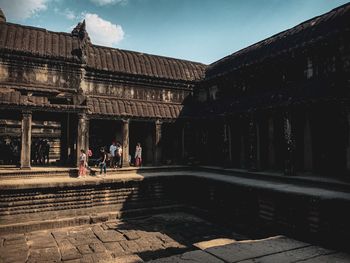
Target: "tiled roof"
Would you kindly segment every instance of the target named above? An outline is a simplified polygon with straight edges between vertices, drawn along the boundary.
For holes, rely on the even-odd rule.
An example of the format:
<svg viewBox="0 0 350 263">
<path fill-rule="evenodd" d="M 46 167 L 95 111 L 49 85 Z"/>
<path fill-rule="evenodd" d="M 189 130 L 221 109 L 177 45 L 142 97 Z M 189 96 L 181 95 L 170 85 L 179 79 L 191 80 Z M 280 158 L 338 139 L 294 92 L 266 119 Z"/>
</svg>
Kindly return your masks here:
<svg viewBox="0 0 350 263">
<path fill-rule="evenodd" d="M 337 32 L 347 30 L 347 34 L 350 34 L 350 4 L 345 4 L 327 13 L 304 22 L 288 30 L 282 32 L 241 50 L 223 58 L 215 62 L 208 66 L 204 76 L 207 78 L 212 78 L 216 76 L 221 75 L 246 65 L 253 64 L 271 56 L 300 47 L 304 47 L 308 44 L 317 41 Z"/>
<path fill-rule="evenodd" d="M 169 119 L 173 119 L 178 118 L 183 108 L 183 105 L 166 103 L 146 102 L 127 100 L 91 97 L 87 99 L 87 104 L 90 114 L 101 115 L 105 115 L 127 117 L 135 117 Z"/>
<path fill-rule="evenodd" d="M 88 55 L 87 60 L 88 66 L 96 69 L 116 72 L 141 75 L 151 77 L 179 80 L 192 81 L 201 79 L 204 75 L 205 66 L 204 64 L 183 60 L 159 56 L 142 53 L 118 49 L 109 48 L 93 45 L 88 47 L 87 53 Z"/>
<path fill-rule="evenodd" d="M 4 22 L 0 22 L 0 53 L 15 52 L 21 55 L 26 55 L 80 62 L 81 48 L 86 48 L 85 53 L 87 57 L 86 62 L 88 68 L 124 74 L 139 75 L 165 79 L 185 81 L 193 81 L 201 79 L 204 75 L 205 65 L 200 63 L 177 59 L 112 48 L 93 45 L 88 41 L 83 42 L 83 39 L 77 34 L 73 34 L 58 32 L 54 32 L 43 29 Z"/>
<path fill-rule="evenodd" d="M 78 61 L 78 57 L 73 55 L 73 50 L 79 47 L 79 38 L 67 33 L 55 32 L 48 31 L 44 29 L 8 23 L 0 23 L 0 52 L 4 52 L 8 51 L 35 56 Z"/>
</svg>

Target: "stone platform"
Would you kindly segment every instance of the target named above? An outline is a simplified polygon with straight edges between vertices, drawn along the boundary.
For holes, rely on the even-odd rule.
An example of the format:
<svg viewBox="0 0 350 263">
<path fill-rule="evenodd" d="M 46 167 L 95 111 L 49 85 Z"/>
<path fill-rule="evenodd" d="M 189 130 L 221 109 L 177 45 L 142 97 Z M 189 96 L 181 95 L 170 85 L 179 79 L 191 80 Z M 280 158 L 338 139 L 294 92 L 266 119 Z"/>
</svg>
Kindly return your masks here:
<svg viewBox="0 0 350 263">
<path fill-rule="evenodd" d="M 52 175 L 46 176 L 47 171 L 41 175 L 29 176 L 14 174 L 0 177 L 0 234 L 20 233 L 64 227 L 68 227 L 91 224 L 130 217 L 173 211 L 183 211 L 193 213 L 222 225 L 235 226 L 251 235 L 257 231 L 265 231 L 269 234 L 283 234 L 309 242 L 316 242 L 345 250 L 349 249 L 350 216 L 343 212 L 350 209 L 350 192 L 346 183 L 335 182 L 326 184 L 325 180 L 318 184 L 314 179 L 296 177 L 295 180 L 272 174 L 248 173 L 227 169 L 222 170 L 208 167 L 197 168 L 191 167 L 146 167 L 142 169 L 129 168 L 107 173 L 106 177 L 89 176 L 79 179 L 73 176 Z"/>
<path fill-rule="evenodd" d="M 216 263 L 239 262 L 251 263 L 256 262 L 297 262 L 301 261 L 309 263 L 314 262 L 349 262 L 350 255 L 319 247 L 282 236 L 264 237 L 248 237 L 236 232 L 234 228 L 224 227 L 187 213 L 173 213 L 159 214 L 125 220 L 119 220 L 77 227 L 72 227 L 5 235 L 0 236 L 0 262 L 6 263 L 11 262 L 95 262 L 138 263 L 144 262 L 163 263 Z"/>
</svg>

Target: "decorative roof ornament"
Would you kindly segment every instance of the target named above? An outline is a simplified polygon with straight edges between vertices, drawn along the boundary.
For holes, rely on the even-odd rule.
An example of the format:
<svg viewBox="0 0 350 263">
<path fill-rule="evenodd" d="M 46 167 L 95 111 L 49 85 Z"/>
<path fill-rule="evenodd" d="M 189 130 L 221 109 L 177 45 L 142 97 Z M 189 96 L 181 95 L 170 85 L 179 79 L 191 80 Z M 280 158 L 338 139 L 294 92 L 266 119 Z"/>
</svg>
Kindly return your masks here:
<svg viewBox="0 0 350 263">
<path fill-rule="evenodd" d="M 72 53 L 74 55 L 78 56 L 80 60 L 84 63 L 86 63 L 86 56 L 87 58 L 86 50 L 86 46 L 90 44 L 91 44 L 91 42 L 87 31 L 86 30 L 86 24 L 84 19 L 83 22 L 79 22 L 75 28 L 71 31 L 72 36 L 75 36 L 79 38 L 79 46 L 78 48 L 73 50 Z"/>
<path fill-rule="evenodd" d="M 6 21 L 6 17 L 1 8 L 0 9 L 0 23 L 3 23 L 1 22 L 5 23 Z"/>
</svg>

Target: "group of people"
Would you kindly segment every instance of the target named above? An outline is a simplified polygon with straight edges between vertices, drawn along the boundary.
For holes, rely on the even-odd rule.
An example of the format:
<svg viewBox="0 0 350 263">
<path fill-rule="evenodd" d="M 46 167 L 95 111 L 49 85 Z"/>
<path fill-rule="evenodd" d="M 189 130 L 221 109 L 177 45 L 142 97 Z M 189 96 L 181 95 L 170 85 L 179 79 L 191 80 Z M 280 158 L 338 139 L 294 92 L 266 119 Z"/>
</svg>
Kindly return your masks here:
<svg viewBox="0 0 350 263">
<path fill-rule="evenodd" d="M 45 164 L 49 164 L 50 145 L 48 141 L 48 140 L 39 139 L 34 141 L 31 148 L 31 156 L 32 164 L 41 164 L 41 165 Z"/>
<path fill-rule="evenodd" d="M 20 139 L 16 138 L 8 138 L 2 139 L 1 137 L 0 142 L 0 164 L 18 165 L 20 161 L 21 143 Z M 31 164 L 36 165 L 40 165 L 49 164 L 50 158 L 50 145 L 47 139 L 34 139 L 31 145 Z"/>
<path fill-rule="evenodd" d="M 122 147 L 120 143 L 118 141 L 117 143 L 113 141 L 111 145 L 110 146 L 109 150 L 110 156 L 110 166 L 111 168 L 122 167 Z"/>
<path fill-rule="evenodd" d="M 101 146 L 98 161 L 98 165 L 100 169 L 99 175 L 106 175 L 107 165 L 108 161 L 111 168 L 122 167 L 122 152 L 123 150 L 121 144 L 118 142 L 113 141 L 109 148 L 109 155 L 103 146 L 102 148 Z M 87 161 L 88 157 L 92 157 L 92 152 L 89 148 L 87 155 L 84 149 L 82 149 L 79 160 L 79 169 L 78 178 L 86 177 L 86 170 L 92 170 L 89 166 Z M 142 164 L 142 148 L 140 143 L 137 143 L 134 156 L 135 162 L 135 166 L 140 167 Z M 129 163 L 132 161 L 129 155 Z"/>
<path fill-rule="evenodd" d="M 20 157 L 20 142 L 21 141 L 16 138 L 3 138 L 5 139 L 0 139 L 0 162 L 1 164 L 12 165 L 16 165 L 19 163 Z"/>
</svg>

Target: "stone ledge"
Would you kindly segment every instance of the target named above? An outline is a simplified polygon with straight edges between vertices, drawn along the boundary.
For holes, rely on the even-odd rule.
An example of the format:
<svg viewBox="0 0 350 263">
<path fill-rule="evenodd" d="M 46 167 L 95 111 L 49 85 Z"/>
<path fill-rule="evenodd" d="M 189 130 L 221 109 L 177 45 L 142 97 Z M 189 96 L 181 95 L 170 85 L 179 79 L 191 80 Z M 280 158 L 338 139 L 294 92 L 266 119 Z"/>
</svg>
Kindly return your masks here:
<svg viewBox="0 0 350 263">
<path fill-rule="evenodd" d="M 28 232 L 50 229 L 93 224 L 110 221 L 118 220 L 122 218 L 136 217 L 139 216 L 149 215 L 166 212 L 180 211 L 184 210 L 182 205 L 173 205 L 171 206 L 167 206 L 147 208 L 136 209 L 132 209 L 125 211 L 96 213 L 91 215 L 84 215 L 66 218 L 60 218 L 48 220 L 40 221 L 29 221 L 18 223 L 2 225 L 0 224 L 0 235 Z"/>
</svg>

